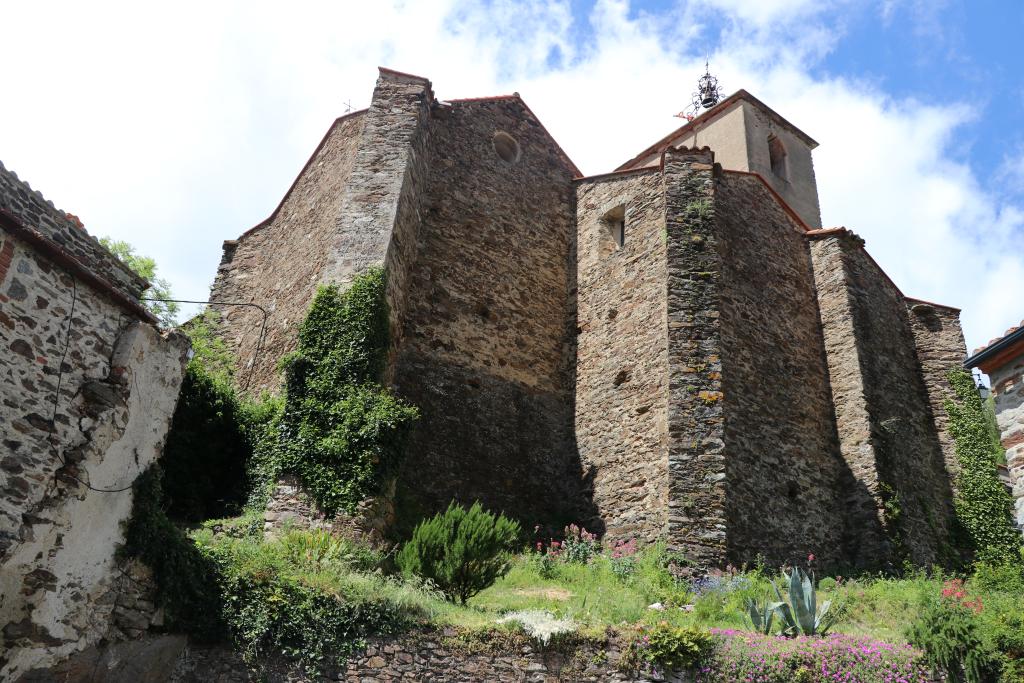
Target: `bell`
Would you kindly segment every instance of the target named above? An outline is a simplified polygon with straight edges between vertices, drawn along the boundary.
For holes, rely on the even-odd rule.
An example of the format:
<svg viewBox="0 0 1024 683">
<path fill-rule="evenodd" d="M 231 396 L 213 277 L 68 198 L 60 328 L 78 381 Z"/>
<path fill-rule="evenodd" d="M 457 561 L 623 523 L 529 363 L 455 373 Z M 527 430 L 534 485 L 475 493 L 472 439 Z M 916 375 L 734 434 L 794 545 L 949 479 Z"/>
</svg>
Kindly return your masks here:
<svg viewBox="0 0 1024 683">
<path fill-rule="evenodd" d="M 717 102 L 717 97 L 712 93 L 706 90 L 702 95 L 701 104 L 703 108 L 708 109 L 714 106 Z"/>
</svg>

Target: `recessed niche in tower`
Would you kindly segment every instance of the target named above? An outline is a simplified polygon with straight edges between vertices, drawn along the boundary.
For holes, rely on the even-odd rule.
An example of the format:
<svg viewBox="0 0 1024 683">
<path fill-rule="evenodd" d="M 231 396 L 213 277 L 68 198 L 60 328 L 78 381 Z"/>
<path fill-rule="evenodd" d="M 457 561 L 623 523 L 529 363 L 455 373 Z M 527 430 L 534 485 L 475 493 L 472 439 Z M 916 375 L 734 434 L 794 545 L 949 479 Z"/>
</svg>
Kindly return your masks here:
<svg viewBox="0 0 1024 683">
<path fill-rule="evenodd" d="M 520 157 L 520 147 L 516 140 L 510 135 L 502 131 L 496 131 L 493 137 L 492 142 L 495 151 L 500 158 L 507 163 L 511 164 L 517 162 Z"/>
<path fill-rule="evenodd" d="M 623 247 L 625 242 L 625 209 L 624 205 L 619 205 L 605 213 L 601 220 L 602 223 L 614 244 L 616 249 Z"/>
<path fill-rule="evenodd" d="M 773 174 L 783 180 L 788 180 L 787 153 L 783 143 L 776 135 L 770 135 L 768 139 L 769 156 L 771 169 Z"/>
</svg>

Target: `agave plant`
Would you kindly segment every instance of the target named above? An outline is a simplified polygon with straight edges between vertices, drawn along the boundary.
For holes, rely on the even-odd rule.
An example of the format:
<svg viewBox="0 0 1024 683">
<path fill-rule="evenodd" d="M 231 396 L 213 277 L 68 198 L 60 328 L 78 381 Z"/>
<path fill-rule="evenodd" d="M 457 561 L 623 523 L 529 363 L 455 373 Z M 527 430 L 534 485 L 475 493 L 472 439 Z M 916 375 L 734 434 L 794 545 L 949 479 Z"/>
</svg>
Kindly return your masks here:
<svg viewBox="0 0 1024 683">
<path fill-rule="evenodd" d="M 749 597 L 746 602 L 746 610 L 754 630 L 765 635 L 771 635 L 774 623 L 775 615 L 778 609 L 783 603 L 765 600 L 764 605 L 759 605 L 757 601 Z"/>
<path fill-rule="evenodd" d="M 778 598 L 774 611 L 779 615 L 783 635 L 789 636 L 804 635 L 823 635 L 835 622 L 837 614 L 830 611 L 831 601 L 825 601 L 819 609 L 813 582 L 813 573 L 810 577 L 797 567 L 790 574 L 783 570 L 783 576 L 788 585 L 787 594 L 788 600 L 784 599 L 776 583 L 772 584 Z"/>
</svg>

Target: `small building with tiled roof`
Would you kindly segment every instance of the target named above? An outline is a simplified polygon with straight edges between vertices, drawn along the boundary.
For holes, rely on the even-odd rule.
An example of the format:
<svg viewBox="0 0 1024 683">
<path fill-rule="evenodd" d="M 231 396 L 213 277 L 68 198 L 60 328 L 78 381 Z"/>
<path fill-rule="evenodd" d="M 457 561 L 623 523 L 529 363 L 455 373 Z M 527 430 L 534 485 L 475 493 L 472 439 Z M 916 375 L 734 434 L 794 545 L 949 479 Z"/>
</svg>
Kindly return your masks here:
<svg viewBox="0 0 1024 683">
<path fill-rule="evenodd" d="M 225 314 L 221 335 L 256 378 L 249 391 L 279 388 L 278 359 L 294 348 L 297 327 L 319 283 L 345 284 L 372 265 L 386 268 L 391 336 L 385 381 L 422 412 L 395 484 L 395 513 L 410 519 L 442 509 L 453 499 L 506 511 L 529 525 L 574 522 L 612 538 L 664 539 L 700 565 L 794 562 L 812 552 L 825 566 L 893 567 L 905 556 L 923 566 L 937 561 L 952 518 L 952 482 L 957 467 L 942 402 L 952 395 L 946 377 L 966 356 L 958 309 L 906 297 L 865 250 L 863 240 L 846 228 L 822 228 L 812 155 L 816 141 L 752 95 L 740 90 L 609 173 L 585 177 L 519 95 L 440 100 L 428 79 L 381 68 L 369 107 L 336 120 L 270 218 L 225 245 L 212 299 L 259 303 L 269 311 L 264 354 L 256 357 L 258 323 L 244 306 Z M 887 514 L 896 497 L 902 511 L 898 521 Z"/>
<path fill-rule="evenodd" d="M 1007 473 L 1014 502 L 1014 515 L 1017 526 L 1024 532 L 1024 320 L 1019 326 L 1010 327 L 1003 336 L 992 340 L 985 346 L 975 351 L 965 363 L 966 368 L 977 368 L 989 376 L 994 399 L 997 424 L 999 428 L 1002 446 L 1006 449 Z"/>
</svg>

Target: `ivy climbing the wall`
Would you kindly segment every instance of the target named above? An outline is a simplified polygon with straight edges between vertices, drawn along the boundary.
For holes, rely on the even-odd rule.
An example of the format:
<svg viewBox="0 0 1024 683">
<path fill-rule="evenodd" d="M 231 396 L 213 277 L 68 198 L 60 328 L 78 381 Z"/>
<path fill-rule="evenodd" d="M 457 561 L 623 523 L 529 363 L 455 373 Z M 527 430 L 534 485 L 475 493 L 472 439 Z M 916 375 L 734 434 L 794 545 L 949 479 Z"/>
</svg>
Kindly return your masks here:
<svg viewBox="0 0 1024 683">
<path fill-rule="evenodd" d="M 359 275 L 345 291 L 334 285 L 320 287 L 300 328 L 297 350 L 281 361 L 286 376 L 284 410 L 276 425 L 277 444 L 259 459 L 257 467 L 263 477 L 276 474 L 275 470 L 297 474 L 322 511 L 329 515 L 341 510 L 352 513 L 360 502 L 378 493 L 394 471 L 411 423 L 418 417 L 418 410 L 398 399 L 380 384 L 388 345 L 388 312 L 385 296 L 385 274 L 378 267 Z"/>
<path fill-rule="evenodd" d="M 955 451 L 961 470 L 956 482 L 958 491 L 955 500 L 957 516 L 967 534 L 975 558 L 980 561 L 997 564 L 1018 561 L 1022 539 L 1012 526 L 1012 499 L 998 478 L 996 466 L 1000 448 L 993 443 L 981 400 L 971 375 L 964 370 L 954 370 L 948 377 L 958 400 L 945 401 L 945 408 L 950 418 L 950 431 L 955 441 Z"/>
</svg>

